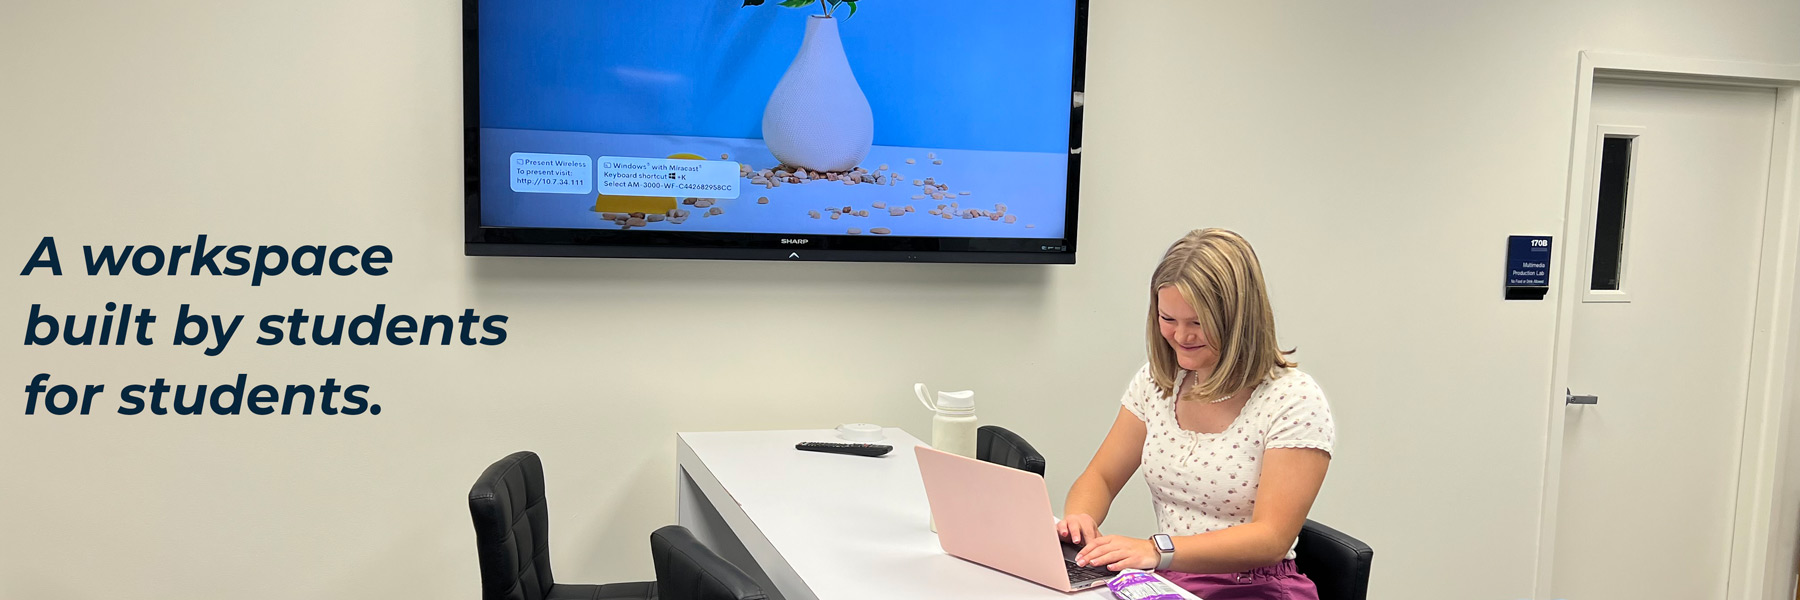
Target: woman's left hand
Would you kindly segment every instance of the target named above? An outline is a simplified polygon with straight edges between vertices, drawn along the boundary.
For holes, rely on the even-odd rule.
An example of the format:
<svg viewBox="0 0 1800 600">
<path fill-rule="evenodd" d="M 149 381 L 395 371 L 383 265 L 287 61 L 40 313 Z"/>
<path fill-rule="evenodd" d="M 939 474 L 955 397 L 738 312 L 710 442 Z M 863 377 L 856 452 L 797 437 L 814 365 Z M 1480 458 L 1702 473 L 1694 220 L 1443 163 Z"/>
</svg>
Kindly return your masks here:
<svg viewBox="0 0 1800 600">
<path fill-rule="evenodd" d="M 1080 566 L 1095 565 L 1105 566 L 1111 570 L 1116 571 L 1128 568 L 1141 569 L 1154 569 L 1160 561 L 1160 554 L 1150 540 L 1114 535 L 1103 535 L 1095 539 L 1078 554 L 1076 561 Z"/>
</svg>

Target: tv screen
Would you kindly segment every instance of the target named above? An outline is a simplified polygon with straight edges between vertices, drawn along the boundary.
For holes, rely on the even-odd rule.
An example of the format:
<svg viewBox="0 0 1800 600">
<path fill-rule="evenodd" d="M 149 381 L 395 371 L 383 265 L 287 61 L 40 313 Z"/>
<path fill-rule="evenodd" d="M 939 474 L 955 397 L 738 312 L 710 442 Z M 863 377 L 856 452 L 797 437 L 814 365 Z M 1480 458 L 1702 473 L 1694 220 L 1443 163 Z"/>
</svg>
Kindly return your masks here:
<svg viewBox="0 0 1800 600">
<path fill-rule="evenodd" d="M 484 0 L 465 2 L 466 254 L 507 255 L 1039 263 L 1074 263 L 1086 1 L 970 2 L 963 0 L 689 0 L 662 2 L 611 0 Z"/>
</svg>

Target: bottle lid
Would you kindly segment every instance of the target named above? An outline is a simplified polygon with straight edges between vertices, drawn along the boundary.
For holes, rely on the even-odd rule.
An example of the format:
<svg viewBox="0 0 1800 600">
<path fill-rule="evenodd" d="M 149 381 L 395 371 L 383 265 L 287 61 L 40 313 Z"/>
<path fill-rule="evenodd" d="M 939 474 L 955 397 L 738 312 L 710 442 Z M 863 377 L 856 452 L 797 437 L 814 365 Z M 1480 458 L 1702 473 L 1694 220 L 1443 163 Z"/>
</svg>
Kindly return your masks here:
<svg viewBox="0 0 1800 600">
<path fill-rule="evenodd" d="M 971 389 L 953 392 L 940 391 L 937 395 L 937 408 L 940 412 L 953 413 L 968 413 L 974 411 L 974 393 Z"/>
<path fill-rule="evenodd" d="M 953 392 L 937 392 L 935 403 L 928 398 L 928 391 L 923 383 L 916 383 L 914 388 L 915 394 L 919 400 L 927 409 L 940 414 L 970 414 L 974 413 L 973 391 L 968 390 Z"/>
</svg>

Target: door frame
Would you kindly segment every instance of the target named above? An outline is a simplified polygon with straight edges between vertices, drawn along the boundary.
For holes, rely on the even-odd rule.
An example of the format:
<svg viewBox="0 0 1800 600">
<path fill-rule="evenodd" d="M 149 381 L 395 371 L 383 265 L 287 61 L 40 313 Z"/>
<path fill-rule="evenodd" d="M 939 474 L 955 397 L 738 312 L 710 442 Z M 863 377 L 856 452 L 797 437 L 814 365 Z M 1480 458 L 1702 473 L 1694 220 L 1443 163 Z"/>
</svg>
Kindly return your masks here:
<svg viewBox="0 0 1800 600">
<path fill-rule="evenodd" d="M 1592 95 L 1596 80 L 1636 80 L 1717 84 L 1774 89 L 1777 95 L 1751 345 L 1744 419 L 1737 466 L 1737 484 L 1726 600 L 1769 600 L 1794 597 L 1793 581 L 1777 576 L 1793 568 L 1792 541 L 1771 535 L 1783 473 L 1789 448 L 1783 428 L 1795 406 L 1785 399 L 1800 399 L 1800 378 L 1787 373 L 1796 309 L 1796 277 L 1800 275 L 1800 105 L 1800 66 L 1582 51 L 1578 63 L 1579 74 L 1560 256 L 1552 257 L 1558 276 L 1550 389 L 1545 394 L 1548 424 L 1533 593 L 1539 600 L 1551 599 L 1566 413 L 1565 392 L 1567 388 L 1574 309 L 1586 294 L 1585 261 L 1576 260 L 1591 243 L 1588 206 L 1597 174 L 1599 125 L 1592 122 Z"/>
</svg>

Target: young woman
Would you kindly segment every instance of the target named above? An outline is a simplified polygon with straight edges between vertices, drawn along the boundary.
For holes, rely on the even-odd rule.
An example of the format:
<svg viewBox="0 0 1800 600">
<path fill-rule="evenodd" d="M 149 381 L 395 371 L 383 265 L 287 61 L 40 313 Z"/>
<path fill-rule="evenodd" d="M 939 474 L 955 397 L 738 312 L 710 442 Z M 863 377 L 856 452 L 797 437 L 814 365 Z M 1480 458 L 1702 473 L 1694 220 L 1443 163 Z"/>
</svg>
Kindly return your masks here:
<svg viewBox="0 0 1800 600">
<path fill-rule="evenodd" d="M 1148 362 L 1129 383 L 1114 424 L 1084 473 L 1072 484 L 1057 531 L 1064 539 L 1084 545 L 1078 563 L 1153 570 L 1206 600 L 1318 600 L 1312 581 L 1295 571 L 1293 545 L 1328 470 L 1335 426 L 1320 387 L 1279 349 L 1260 265 L 1249 243 L 1235 233 L 1219 229 L 1195 230 L 1172 244 L 1155 271 L 1149 289 Z M 1151 491 L 1159 533 L 1146 540 L 1098 533 L 1118 492 L 1141 467 Z"/>
</svg>

